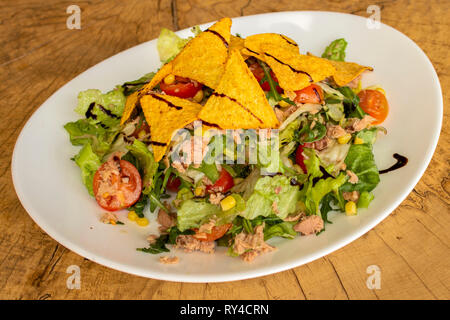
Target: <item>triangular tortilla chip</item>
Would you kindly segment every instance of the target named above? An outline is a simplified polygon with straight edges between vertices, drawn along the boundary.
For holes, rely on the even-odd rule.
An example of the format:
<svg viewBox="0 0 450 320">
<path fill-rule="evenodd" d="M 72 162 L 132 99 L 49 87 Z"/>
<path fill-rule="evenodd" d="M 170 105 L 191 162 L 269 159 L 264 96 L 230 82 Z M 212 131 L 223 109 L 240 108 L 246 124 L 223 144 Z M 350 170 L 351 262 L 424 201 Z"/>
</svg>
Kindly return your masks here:
<svg viewBox="0 0 450 320">
<path fill-rule="evenodd" d="M 151 81 L 138 91 L 132 94 L 127 97 L 126 104 L 122 116 L 120 124 L 124 124 L 128 120 L 136 105 L 140 98 L 155 87 L 158 84 L 168 75 L 172 72 L 172 67 L 171 63 L 166 63 L 168 64 L 163 65 L 160 69 L 151 80 Z"/>
<path fill-rule="evenodd" d="M 223 129 L 276 128 L 279 123 L 272 108 L 269 104 L 263 91 L 244 61 L 239 51 L 232 50 L 225 67 L 225 71 L 217 87 L 199 114 L 200 119 L 209 123 L 217 125 Z"/>
<path fill-rule="evenodd" d="M 302 55 L 286 48 L 267 43 L 262 45 L 261 46 L 263 59 L 269 66 L 277 77 L 280 87 L 287 91 L 295 91 L 300 90 L 312 84 L 313 83 L 321 81 L 334 74 L 335 69 L 331 63 L 325 59 L 304 55 Z"/>
<path fill-rule="evenodd" d="M 339 86 L 344 86 L 356 78 L 360 75 L 366 70 L 373 71 L 373 67 L 363 66 L 352 62 L 334 61 L 330 60 L 330 63 L 334 66 L 336 70 L 333 75 L 333 79 L 335 83 Z"/>
<path fill-rule="evenodd" d="M 191 101 L 173 96 L 151 93 L 142 97 L 140 101 L 146 120 L 150 127 L 151 140 L 155 161 L 160 161 L 164 155 L 171 140 L 173 134 L 179 129 L 198 119 L 198 114 L 202 107 L 202 105 L 192 102 Z"/>
<path fill-rule="evenodd" d="M 245 39 L 243 38 L 232 35 L 230 37 L 230 43 L 229 50 L 236 50 L 240 51 L 242 56 L 243 56 L 244 60 L 249 57 L 247 56 L 249 55 L 243 54 L 242 50 L 246 47 L 244 46 L 245 42 Z"/>
<path fill-rule="evenodd" d="M 265 44 L 272 44 L 276 46 L 293 52 L 299 54 L 299 49 L 298 44 L 293 40 L 286 36 L 280 34 L 270 33 L 263 33 L 250 36 L 245 38 L 244 47 L 241 53 L 249 56 L 253 56 L 261 60 L 264 60 L 262 46 Z"/>
<path fill-rule="evenodd" d="M 223 73 L 224 68 L 228 55 L 228 47 L 230 43 L 230 35 L 231 19 L 227 18 L 223 18 L 208 29 L 201 33 L 189 42 L 186 46 L 176 57 L 172 62 L 173 68 L 173 74 L 179 76 L 195 80 L 211 88 L 215 89 L 219 82 L 220 78 Z"/>
<path fill-rule="evenodd" d="M 334 66 L 335 72 L 332 76 L 335 83 L 339 86 L 344 86 L 355 79 L 360 75 L 366 70 L 373 71 L 373 68 L 368 66 L 363 66 L 356 63 L 351 62 L 339 61 L 329 60 L 325 59 L 328 61 Z M 315 56 L 310 53 L 308 51 L 308 56 Z M 319 58 L 322 59 L 324 58 Z"/>
</svg>

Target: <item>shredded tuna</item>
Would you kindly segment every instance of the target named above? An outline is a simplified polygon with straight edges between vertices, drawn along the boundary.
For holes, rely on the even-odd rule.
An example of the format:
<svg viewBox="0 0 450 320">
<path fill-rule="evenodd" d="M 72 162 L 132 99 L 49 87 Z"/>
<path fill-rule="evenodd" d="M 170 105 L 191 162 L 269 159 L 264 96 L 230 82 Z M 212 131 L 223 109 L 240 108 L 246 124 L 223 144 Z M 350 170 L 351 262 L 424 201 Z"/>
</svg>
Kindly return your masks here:
<svg viewBox="0 0 450 320">
<path fill-rule="evenodd" d="M 346 170 L 346 172 L 349 177 L 349 178 L 348 182 L 352 184 L 354 184 L 358 183 L 359 180 L 357 175 L 353 172 L 350 170 Z"/>
<path fill-rule="evenodd" d="M 330 143 L 330 139 L 326 136 L 321 139 L 317 141 L 310 143 L 306 143 L 305 142 L 304 147 L 310 148 L 313 148 L 319 151 L 326 149 L 329 145 Z"/>
<path fill-rule="evenodd" d="M 211 204 L 218 205 L 219 205 L 221 200 L 225 198 L 225 197 L 226 196 L 219 192 L 215 193 L 210 194 L 209 200 Z"/>
<path fill-rule="evenodd" d="M 163 210 L 161 208 L 158 212 L 157 222 L 160 224 L 159 230 L 161 233 L 165 233 L 168 229 L 176 225 L 176 218 L 173 214 L 169 214 Z"/>
<path fill-rule="evenodd" d="M 116 224 L 118 220 L 118 218 L 116 214 L 111 212 L 106 212 L 101 216 L 100 220 L 102 223 L 109 224 Z"/>
<path fill-rule="evenodd" d="M 179 263 L 179 258 L 175 256 L 171 257 L 167 256 L 163 256 L 159 257 L 159 262 L 163 264 L 175 264 Z"/>
<path fill-rule="evenodd" d="M 299 232 L 303 235 L 308 235 L 312 234 L 317 233 L 323 229 L 324 225 L 324 223 L 321 217 L 316 215 L 312 215 L 306 217 L 299 222 L 294 226 L 294 231 Z"/>
<path fill-rule="evenodd" d="M 251 262 L 254 258 L 264 253 L 269 252 L 277 249 L 271 246 L 264 241 L 264 234 L 263 232 L 264 228 L 264 224 L 261 225 L 256 226 L 253 234 L 248 234 L 244 232 L 237 234 L 234 240 L 233 251 L 242 257 L 243 260 L 247 262 Z"/>
<path fill-rule="evenodd" d="M 278 206 L 278 204 L 275 200 L 272 204 L 272 211 L 276 213 L 277 214 L 279 213 Z"/>
<path fill-rule="evenodd" d="M 358 191 L 354 191 L 352 192 L 344 192 L 342 193 L 344 200 L 349 201 L 357 202 L 359 199 L 360 193 Z"/>
<path fill-rule="evenodd" d="M 178 248 L 182 248 L 186 252 L 200 251 L 206 253 L 214 253 L 215 249 L 215 242 L 213 241 L 201 241 L 194 238 L 193 236 L 189 235 L 181 235 L 177 237 L 175 247 Z"/>
<path fill-rule="evenodd" d="M 178 161 L 174 161 L 173 163 L 172 161 L 172 167 L 173 167 L 180 173 L 185 173 L 186 171 L 187 166 L 183 165 L 182 163 Z"/>
<path fill-rule="evenodd" d="M 360 131 L 368 127 L 371 123 L 375 121 L 376 119 L 368 115 L 366 115 L 361 119 L 353 118 L 349 119 L 349 122 L 345 129 L 346 129 L 347 132 L 351 133 Z"/>
<path fill-rule="evenodd" d="M 279 194 L 282 190 L 282 187 L 281 186 L 277 186 L 274 190 L 275 194 Z"/>
<path fill-rule="evenodd" d="M 154 244 L 158 238 L 158 236 L 153 234 L 151 236 L 150 234 L 147 238 L 148 243 L 149 241 L 149 244 Z"/>
<path fill-rule="evenodd" d="M 215 219 L 211 219 L 206 223 L 204 224 L 199 227 L 198 233 L 211 233 L 213 227 L 215 227 L 217 221 Z"/>
<path fill-rule="evenodd" d="M 327 137 L 332 138 L 338 138 L 348 133 L 339 125 L 331 125 L 327 127 Z"/>
<path fill-rule="evenodd" d="M 286 117 L 283 111 L 276 107 L 274 108 L 275 114 L 279 122 L 282 123 L 286 118 Z"/>
<path fill-rule="evenodd" d="M 344 162 L 343 162 L 340 167 L 340 170 L 346 170 L 347 166 Z"/>
<path fill-rule="evenodd" d="M 288 215 L 285 219 L 284 217 L 283 221 L 290 222 L 301 220 L 299 219 L 305 216 L 305 213 L 301 212 L 299 213 L 298 213 L 294 215 Z"/>
</svg>

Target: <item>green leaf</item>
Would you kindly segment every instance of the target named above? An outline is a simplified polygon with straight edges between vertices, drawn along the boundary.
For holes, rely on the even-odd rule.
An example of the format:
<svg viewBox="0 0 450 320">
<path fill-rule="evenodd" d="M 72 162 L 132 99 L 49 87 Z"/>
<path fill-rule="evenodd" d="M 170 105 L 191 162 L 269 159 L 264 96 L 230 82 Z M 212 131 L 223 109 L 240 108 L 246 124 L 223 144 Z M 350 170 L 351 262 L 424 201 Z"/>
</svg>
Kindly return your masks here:
<svg viewBox="0 0 450 320">
<path fill-rule="evenodd" d="M 264 240 L 266 241 L 271 238 L 276 237 L 281 237 L 291 239 L 295 238 L 297 236 L 297 232 L 293 230 L 293 223 L 289 222 L 283 222 L 270 226 L 266 226 L 264 230 Z"/>
<path fill-rule="evenodd" d="M 347 43 L 345 39 L 341 38 L 342 39 L 337 39 L 330 43 L 331 44 L 327 47 L 322 55 L 322 58 L 325 58 L 330 60 L 339 61 L 344 61 L 345 59 L 345 52 L 347 45 Z"/>
<path fill-rule="evenodd" d="M 121 87 L 123 90 L 123 95 L 128 96 L 135 92 L 139 90 L 145 85 L 151 81 L 155 74 L 155 72 L 151 72 L 146 74 L 140 78 L 136 80 L 123 83 Z"/>
<path fill-rule="evenodd" d="M 79 146 L 87 144 L 90 144 L 94 153 L 95 153 L 101 158 L 107 153 L 116 137 L 118 133 L 118 130 L 108 130 L 104 128 L 97 124 L 93 124 L 87 119 L 81 119 L 75 122 L 71 122 L 67 123 L 64 127 L 69 134 L 71 143 L 74 145 Z"/>
<path fill-rule="evenodd" d="M 367 191 L 363 191 L 360 195 L 359 199 L 357 204 L 358 208 L 368 208 L 371 201 L 374 199 L 374 195 L 371 193 Z"/>
<path fill-rule="evenodd" d="M 211 216 L 217 215 L 221 212 L 220 208 L 217 206 L 204 201 L 184 200 L 180 206 L 177 213 L 177 225 L 179 230 L 182 231 L 193 228 L 198 228 L 202 223 L 207 221 Z"/>
<path fill-rule="evenodd" d="M 149 194 L 154 186 L 154 177 L 159 165 L 155 160 L 153 154 L 148 149 L 146 145 L 142 142 L 136 139 L 135 139 L 132 145 L 127 147 L 130 153 L 136 158 L 138 166 L 137 167 L 142 174 L 143 190 L 143 194 Z"/>
<path fill-rule="evenodd" d="M 370 192 L 376 187 L 380 180 L 378 169 L 375 163 L 371 145 L 367 144 L 360 144 L 358 145 L 352 144 L 349 150 L 345 162 L 347 169 L 358 175 L 358 183 L 352 184 L 347 182 L 341 189 L 343 191 L 359 191 L 361 192 L 366 191 Z"/>
<path fill-rule="evenodd" d="M 95 124 L 99 123 L 110 128 L 118 126 L 125 106 L 126 98 L 121 89 L 116 89 L 103 94 L 97 89 L 89 89 L 79 93 L 78 98 L 78 104 L 74 111 L 87 118 L 88 118 L 91 123 Z"/>
<path fill-rule="evenodd" d="M 96 172 L 101 165 L 100 159 L 93 151 L 91 146 L 88 142 L 74 158 L 76 164 L 80 167 L 81 171 L 82 180 L 88 191 L 91 196 L 94 196 L 93 189 L 93 178 Z"/>
<path fill-rule="evenodd" d="M 168 235 L 162 235 L 157 239 L 156 239 L 155 243 L 151 244 L 148 248 L 138 248 L 135 250 L 151 254 L 157 254 L 170 251 L 166 246 L 167 241 L 168 243 Z"/>
<path fill-rule="evenodd" d="M 281 219 L 285 218 L 288 214 L 295 212 L 297 201 L 299 197 L 299 191 L 297 186 L 291 186 L 289 177 L 281 175 L 277 175 L 273 177 L 267 176 L 259 179 L 256 184 L 253 193 L 247 201 L 245 211 L 240 214 L 243 217 L 250 220 L 260 216 L 266 217 L 272 214 L 276 215 Z"/>
</svg>

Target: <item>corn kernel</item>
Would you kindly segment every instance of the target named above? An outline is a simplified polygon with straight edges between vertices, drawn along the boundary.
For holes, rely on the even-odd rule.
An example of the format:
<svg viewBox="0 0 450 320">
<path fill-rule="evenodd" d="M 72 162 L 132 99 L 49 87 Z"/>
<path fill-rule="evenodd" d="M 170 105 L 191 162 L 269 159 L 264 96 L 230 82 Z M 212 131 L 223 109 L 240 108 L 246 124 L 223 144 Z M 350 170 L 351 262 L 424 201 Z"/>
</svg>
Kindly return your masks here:
<svg viewBox="0 0 450 320">
<path fill-rule="evenodd" d="M 278 103 L 279 106 L 283 108 L 289 107 L 290 105 L 290 104 L 283 100 L 280 100 Z"/>
<path fill-rule="evenodd" d="M 220 203 L 222 210 L 225 211 L 232 209 L 236 205 L 236 201 L 234 197 L 232 196 L 227 196 L 227 197 L 223 199 Z"/>
<path fill-rule="evenodd" d="M 198 187 L 196 187 L 194 191 L 195 196 L 200 197 L 205 195 L 205 188 L 200 186 Z"/>
<path fill-rule="evenodd" d="M 164 78 L 164 83 L 169 85 L 174 83 L 175 81 L 175 76 L 172 74 L 170 74 Z"/>
<path fill-rule="evenodd" d="M 354 144 L 363 144 L 364 142 L 364 140 L 358 137 L 355 137 L 354 142 Z"/>
<path fill-rule="evenodd" d="M 203 99 L 204 93 L 203 95 L 203 90 L 199 90 L 194 96 L 193 99 L 195 102 L 200 103 Z"/>
<path fill-rule="evenodd" d="M 146 132 L 145 130 L 140 130 L 138 134 L 138 138 L 141 139 L 143 139 L 147 133 Z"/>
<path fill-rule="evenodd" d="M 347 216 L 354 215 L 356 215 L 357 209 L 356 207 L 356 203 L 352 201 L 348 201 L 345 205 L 345 212 Z"/>
<path fill-rule="evenodd" d="M 339 144 L 345 144 L 349 142 L 351 138 L 352 137 L 350 133 L 348 133 L 342 136 L 337 139 Z"/>
<path fill-rule="evenodd" d="M 138 216 L 135 211 L 130 211 L 128 214 L 128 219 L 132 221 L 136 221 L 138 218 Z"/>
<path fill-rule="evenodd" d="M 116 221 L 112 219 L 110 219 L 109 222 L 111 225 L 116 225 Z"/>
<path fill-rule="evenodd" d="M 102 197 L 106 199 L 107 198 L 109 197 L 109 193 L 107 192 L 106 192 L 102 194 Z"/>
<path fill-rule="evenodd" d="M 135 220 L 138 225 L 141 226 L 147 226 L 149 223 L 148 219 L 144 217 L 142 218 L 138 218 Z"/>
</svg>

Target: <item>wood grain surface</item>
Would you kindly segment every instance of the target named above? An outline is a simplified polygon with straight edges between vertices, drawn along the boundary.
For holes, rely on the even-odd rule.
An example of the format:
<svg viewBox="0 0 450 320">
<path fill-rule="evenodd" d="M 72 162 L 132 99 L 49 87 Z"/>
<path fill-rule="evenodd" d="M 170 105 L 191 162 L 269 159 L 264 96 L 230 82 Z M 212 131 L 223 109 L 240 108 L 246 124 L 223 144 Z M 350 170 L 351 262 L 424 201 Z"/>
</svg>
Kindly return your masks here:
<svg viewBox="0 0 450 320">
<path fill-rule="evenodd" d="M 385 220 L 362 237 L 334 253 L 303 266 L 265 277 L 228 283 L 206 284 L 190 284 L 160 281 L 133 276 L 106 268 L 81 257 L 58 244 L 35 224 L 22 207 L 13 189 L 10 166 L 13 147 L 19 133 L 31 114 L 52 94 L 65 83 L 95 64 L 123 50 L 157 37 L 161 27 L 180 29 L 228 16 L 233 17 L 260 13 L 291 10 L 324 10 L 350 13 L 368 17 L 367 6 L 375 3 L 381 7 L 381 21 L 406 34 L 422 48 L 431 60 L 440 78 L 444 96 L 444 105 L 448 107 L 450 96 L 450 44 L 449 39 L 450 1 L 424 0 L 317 1 L 313 0 L 258 1 L 254 0 L 130 0 L 80 1 L 0 0 L 0 140 L 0 266 L 0 298 L 9 299 L 450 299 L 450 273 L 450 179 L 449 170 L 450 142 L 449 111 L 445 107 L 443 127 L 437 149 L 427 171 L 407 199 Z M 66 29 L 66 7 L 75 3 L 81 7 L 81 30 Z M 380 290 L 368 290 L 366 267 L 377 264 L 381 269 L 382 281 Z M 82 280 L 80 290 L 68 290 L 66 268 L 71 265 L 80 265 Z"/>
</svg>

